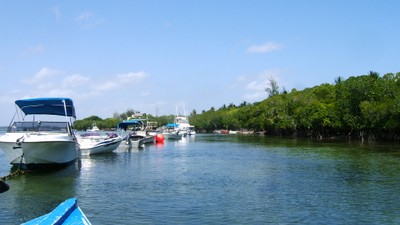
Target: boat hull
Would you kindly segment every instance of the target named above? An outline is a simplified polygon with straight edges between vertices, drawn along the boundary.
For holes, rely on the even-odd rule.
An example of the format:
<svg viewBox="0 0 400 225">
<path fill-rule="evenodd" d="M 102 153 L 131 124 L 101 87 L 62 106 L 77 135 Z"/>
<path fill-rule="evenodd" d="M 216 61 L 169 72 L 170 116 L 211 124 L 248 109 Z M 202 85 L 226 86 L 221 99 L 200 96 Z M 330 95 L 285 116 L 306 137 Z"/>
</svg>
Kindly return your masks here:
<svg viewBox="0 0 400 225">
<path fill-rule="evenodd" d="M 166 132 L 162 134 L 168 139 L 173 139 L 178 140 L 182 139 L 183 135 L 175 132 Z"/>
<path fill-rule="evenodd" d="M 70 225 L 77 224 L 90 225 L 91 223 L 81 209 L 77 204 L 76 198 L 71 198 L 63 202 L 52 211 L 50 213 L 46 214 L 24 223 L 21 225 L 26 225 L 47 224 L 59 224 Z"/>
<path fill-rule="evenodd" d="M 8 133 L 0 137 L 0 147 L 5 153 L 10 163 L 10 164 L 24 168 L 30 169 L 43 167 L 62 166 L 72 164 L 79 158 L 80 154 L 79 146 L 73 136 L 67 134 L 41 133 L 27 133 L 23 134 L 19 133 Z"/>
<path fill-rule="evenodd" d="M 127 144 L 132 146 L 133 147 L 142 147 L 146 144 L 153 143 L 155 143 L 155 136 L 151 136 L 135 135 L 131 135 L 128 137 Z"/>
<path fill-rule="evenodd" d="M 82 155 L 88 155 L 99 154 L 110 153 L 117 149 L 122 141 L 122 138 L 116 138 L 114 139 L 99 141 L 85 140 L 80 143 L 81 145 L 81 149 Z"/>
</svg>

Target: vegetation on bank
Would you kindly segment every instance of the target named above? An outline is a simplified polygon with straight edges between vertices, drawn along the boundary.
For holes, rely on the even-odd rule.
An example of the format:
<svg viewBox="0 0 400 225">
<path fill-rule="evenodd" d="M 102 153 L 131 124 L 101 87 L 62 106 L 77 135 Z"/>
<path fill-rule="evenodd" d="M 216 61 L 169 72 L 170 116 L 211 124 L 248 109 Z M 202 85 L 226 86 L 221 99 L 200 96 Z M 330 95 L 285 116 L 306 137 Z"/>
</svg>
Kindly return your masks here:
<svg viewBox="0 0 400 225">
<path fill-rule="evenodd" d="M 138 112 L 132 109 L 129 109 L 125 112 L 120 114 L 116 113 L 115 112 L 112 118 L 103 119 L 99 117 L 94 115 L 83 119 L 81 120 L 76 120 L 74 124 L 75 129 L 80 130 L 85 130 L 90 129 L 95 125 L 101 130 L 115 130 L 117 127 L 118 123 L 128 119 L 130 117 Z M 157 122 L 159 126 L 162 126 L 172 122 L 174 118 L 174 115 L 162 116 L 155 117 L 155 116 L 148 114 L 142 114 L 141 118 L 144 119 L 148 119 L 148 120 Z"/>
<path fill-rule="evenodd" d="M 244 102 L 237 106 L 233 104 L 225 105 L 218 109 L 212 108 L 199 114 L 193 110 L 189 117 L 190 122 L 198 131 L 207 132 L 220 129 L 235 130 L 244 130 L 264 133 L 268 135 L 286 135 L 312 137 L 318 139 L 343 136 L 371 141 L 378 140 L 400 140 L 400 73 L 388 73 L 382 76 L 372 70 L 368 75 L 355 76 L 345 79 L 339 76 L 332 85 L 326 83 L 299 91 L 293 88 L 290 92 L 284 90 L 280 90 L 275 80 L 270 79 L 265 90 L 269 96 L 263 101 L 252 103 Z M 147 116 L 151 119 L 157 121 L 161 126 L 173 121 L 173 115 L 158 117 Z M 116 113 L 113 118 L 104 120 L 105 128 L 110 124 L 115 124 L 123 118 Z M 77 120 L 76 127 L 81 123 Z M 99 127 L 102 123 L 96 122 Z"/>
</svg>

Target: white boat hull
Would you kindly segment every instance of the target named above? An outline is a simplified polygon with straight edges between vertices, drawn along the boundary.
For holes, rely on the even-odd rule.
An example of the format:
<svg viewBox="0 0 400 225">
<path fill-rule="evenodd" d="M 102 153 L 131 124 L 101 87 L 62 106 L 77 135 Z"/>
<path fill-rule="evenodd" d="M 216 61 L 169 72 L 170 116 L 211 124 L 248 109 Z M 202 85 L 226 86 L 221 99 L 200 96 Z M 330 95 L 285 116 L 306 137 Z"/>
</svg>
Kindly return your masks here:
<svg viewBox="0 0 400 225">
<path fill-rule="evenodd" d="M 5 153 L 11 165 L 20 165 L 27 168 L 54 166 L 60 166 L 70 164 L 76 161 L 80 156 L 80 152 L 79 147 L 74 137 L 65 133 L 42 133 L 39 132 L 35 133 L 7 133 L 0 137 L 0 147 Z M 23 141 L 18 143 L 17 140 L 23 136 Z"/>
<path fill-rule="evenodd" d="M 150 136 L 134 135 L 130 135 L 132 136 L 128 137 L 127 144 L 132 146 L 133 147 L 142 147 L 146 144 L 153 143 L 155 143 L 155 136 Z"/>
<path fill-rule="evenodd" d="M 168 139 L 175 139 L 177 140 L 182 139 L 183 135 L 184 134 L 181 134 L 173 132 L 174 133 L 163 133 L 164 136 Z"/>
<path fill-rule="evenodd" d="M 99 141 L 89 139 L 80 141 L 80 146 L 82 154 L 83 155 L 87 155 L 100 154 L 113 152 L 116 148 L 117 149 L 122 141 L 122 138 L 115 138 L 111 139 Z"/>
</svg>

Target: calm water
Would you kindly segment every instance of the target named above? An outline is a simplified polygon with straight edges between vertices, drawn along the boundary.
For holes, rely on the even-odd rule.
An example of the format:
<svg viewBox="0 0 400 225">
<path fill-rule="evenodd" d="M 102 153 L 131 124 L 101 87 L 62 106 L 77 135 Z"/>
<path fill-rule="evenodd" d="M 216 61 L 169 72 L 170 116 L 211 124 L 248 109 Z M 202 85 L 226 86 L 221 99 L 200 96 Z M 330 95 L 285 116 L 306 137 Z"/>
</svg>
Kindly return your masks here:
<svg viewBox="0 0 400 225">
<path fill-rule="evenodd" d="M 168 141 L 160 145 L 150 145 L 141 150 L 128 149 L 124 143 L 112 154 L 92 156 L 84 156 L 79 163 L 58 171 L 25 174 L 8 180 L 10 190 L 0 195 L 0 224 L 18 224 L 49 212 L 61 202 L 70 197 L 76 197 L 81 208 L 93 224 L 295 224 L 400 224 L 400 150 L 398 146 L 322 143 L 291 139 L 274 139 L 269 137 L 206 135 L 199 135 L 179 141 Z M 4 153 L 0 151 L 0 177 L 10 173 L 10 166 L 4 157 Z"/>
</svg>

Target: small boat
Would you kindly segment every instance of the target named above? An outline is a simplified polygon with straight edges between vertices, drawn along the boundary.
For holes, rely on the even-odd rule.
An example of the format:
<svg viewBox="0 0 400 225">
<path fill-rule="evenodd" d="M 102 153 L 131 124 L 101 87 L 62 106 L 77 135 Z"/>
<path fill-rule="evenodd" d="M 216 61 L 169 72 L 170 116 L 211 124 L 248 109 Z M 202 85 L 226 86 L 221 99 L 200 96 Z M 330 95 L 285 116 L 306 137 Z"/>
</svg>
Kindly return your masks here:
<svg viewBox="0 0 400 225">
<path fill-rule="evenodd" d="M 21 225 L 51 224 L 76 225 L 90 225 L 91 223 L 81 209 L 77 204 L 76 198 L 70 198 L 58 205 L 54 210 L 49 213 L 26 222 Z"/>
<path fill-rule="evenodd" d="M 92 128 L 86 130 L 88 131 L 97 132 L 101 130 L 98 128 L 96 124 L 93 124 Z"/>
<path fill-rule="evenodd" d="M 168 139 L 180 139 L 188 135 L 195 135 L 196 133 L 194 126 L 189 124 L 189 122 L 187 116 L 179 115 L 177 114 L 174 119 L 174 122 L 172 123 L 167 124 L 164 128 L 163 133 L 167 138 Z"/>
<path fill-rule="evenodd" d="M 129 144 L 133 147 L 142 147 L 146 144 L 153 143 L 155 143 L 155 136 L 149 135 L 147 135 L 145 131 L 134 131 L 129 134 L 126 140 L 128 144 Z"/>
<path fill-rule="evenodd" d="M 78 134 L 77 136 L 81 151 L 82 155 L 89 155 L 114 152 L 114 150 L 118 148 L 123 139 L 121 137 L 114 133 L 105 133 L 105 137 L 98 132 L 84 132 L 86 133 Z"/>
<path fill-rule="evenodd" d="M 184 138 L 187 134 L 186 130 L 182 130 L 179 128 L 179 124 L 174 123 L 170 123 L 166 125 L 163 130 L 163 135 L 168 139 L 182 139 L 183 136 Z"/>
<path fill-rule="evenodd" d="M 187 116 L 180 115 L 176 115 L 175 118 L 174 123 L 177 124 L 177 129 L 179 129 L 179 132 L 183 134 L 191 135 L 195 135 L 196 133 L 193 125 L 190 125 L 188 120 Z"/>
<path fill-rule="evenodd" d="M 9 161 L 13 166 L 17 166 L 22 169 L 33 169 L 47 167 L 54 167 L 65 166 L 74 163 L 80 156 L 80 151 L 78 142 L 72 127 L 73 122 L 76 120 L 75 109 L 72 100 L 68 98 L 32 98 L 30 99 L 15 100 L 16 112 L 5 134 L 0 136 L 0 147 L 4 152 Z M 19 120 L 15 120 L 16 116 Z"/>
<path fill-rule="evenodd" d="M 163 132 L 163 134 L 166 138 L 167 139 L 173 139 L 178 140 L 182 139 L 182 137 L 186 136 L 182 134 L 181 134 L 178 132 Z"/>
<path fill-rule="evenodd" d="M 130 120 L 126 120 L 122 122 L 117 125 L 117 131 L 119 132 L 120 136 L 123 136 L 126 143 L 127 144 L 132 146 L 133 147 L 142 147 L 146 144 L 153 143 L 155 143 L 156 140 L 155 135 L 150 135 L 148 132 L 148 128 L 147 130 L 143 119 L 132 119 Z"/>
</svg>

